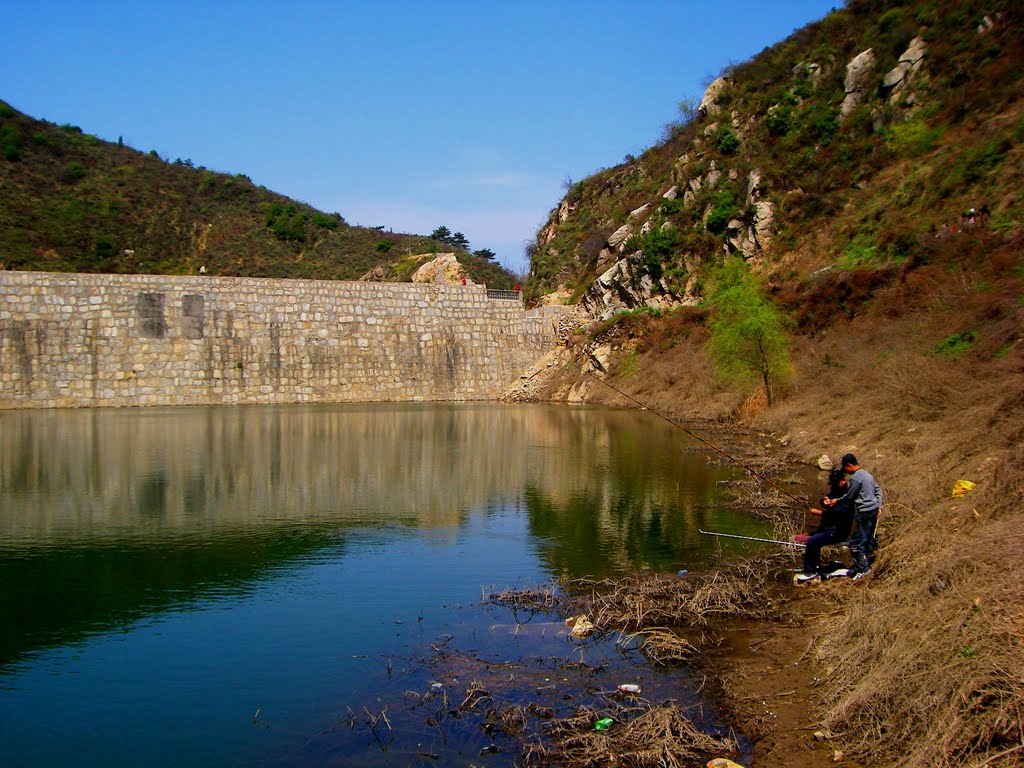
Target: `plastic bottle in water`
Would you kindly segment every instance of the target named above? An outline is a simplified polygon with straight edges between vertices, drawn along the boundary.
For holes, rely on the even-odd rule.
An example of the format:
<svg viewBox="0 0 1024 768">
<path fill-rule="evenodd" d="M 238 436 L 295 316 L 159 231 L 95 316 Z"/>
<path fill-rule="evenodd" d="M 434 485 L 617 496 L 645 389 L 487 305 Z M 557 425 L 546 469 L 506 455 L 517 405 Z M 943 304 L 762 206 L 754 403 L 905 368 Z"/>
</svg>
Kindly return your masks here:
<svg viewBox="0 0 1024 768">
<path fill-rule="evenodd" d="M 621 693 L 628 694 L 641 694 L 641 686 L 634 684 L 621 684 L 617 686 L 617 691 Z"/>
</svg>

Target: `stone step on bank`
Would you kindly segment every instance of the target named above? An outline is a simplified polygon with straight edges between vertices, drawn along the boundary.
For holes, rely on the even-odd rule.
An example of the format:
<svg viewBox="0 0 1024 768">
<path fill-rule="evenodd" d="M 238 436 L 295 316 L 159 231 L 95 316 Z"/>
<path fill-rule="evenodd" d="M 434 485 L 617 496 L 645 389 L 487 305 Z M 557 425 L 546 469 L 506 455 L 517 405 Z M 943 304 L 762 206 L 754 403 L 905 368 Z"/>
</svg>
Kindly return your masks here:
<svg viewBox="0 0 1024 768">
<path fill-rule="evenodd" d="M 526 311 L 520 299 L 489 299 L 485 286 L 181 276 L 74 274 L 0 271 L 0 409 L 27 408 L 339 402 L 495 400 L 556 343 L 558 306 Z"/>
</svg>

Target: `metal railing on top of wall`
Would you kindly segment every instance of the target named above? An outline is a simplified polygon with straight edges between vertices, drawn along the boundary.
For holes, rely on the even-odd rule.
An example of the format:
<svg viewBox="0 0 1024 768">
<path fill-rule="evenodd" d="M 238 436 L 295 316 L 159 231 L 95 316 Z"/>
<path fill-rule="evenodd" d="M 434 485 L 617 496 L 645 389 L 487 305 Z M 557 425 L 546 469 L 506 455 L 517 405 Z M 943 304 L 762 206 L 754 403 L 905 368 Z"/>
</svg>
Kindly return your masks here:
<svg viewBox="0 0 1024 768">
<path fill-rule="evenodd" d="M 491 289 L 487 289 L 487 299 L 502 299 L 521 300 L 522 295 L 522 291 Z"/>
</svg>

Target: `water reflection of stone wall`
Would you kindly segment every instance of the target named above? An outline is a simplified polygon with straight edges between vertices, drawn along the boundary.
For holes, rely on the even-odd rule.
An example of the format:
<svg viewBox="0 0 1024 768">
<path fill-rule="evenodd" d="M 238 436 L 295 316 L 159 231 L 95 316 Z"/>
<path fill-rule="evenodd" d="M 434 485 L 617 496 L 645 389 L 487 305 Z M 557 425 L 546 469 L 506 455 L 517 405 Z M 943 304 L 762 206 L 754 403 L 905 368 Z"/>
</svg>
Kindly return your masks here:
<svg viewBox="0 0 1024 768">
<path fill-rule="evenodd" d="M 118 409 L 0 412 L 0 535 L 10 543 L 52 538 L 195 536 L 259 526 L 322 523 L 327 527 L 396 525 L 448 527 L 460 524 L 467 512 L 498 504 L 527 507 L 538 536 L 571 535 L 575 526 L 597 526 L 592 533 L 625 559 L 632 539 L 664 528 L 669 539 L 699 528 L 707 497 L 721 473 L 701 456 L 684 453 L 685 437 L 646 414 L 557 406 L 464 405 L 318 406 L 122 410 Z"/>
<path fill-rule="evenodd" d="M 94 275 L 0 271 L 0 408 L 324 402 L 487 400 L 496 398 L 556 342 L 551 318 L 537 311 L 526 312 L 519 300 L 489 300 L 483 286 L 137 275 Z"/>
</svg>

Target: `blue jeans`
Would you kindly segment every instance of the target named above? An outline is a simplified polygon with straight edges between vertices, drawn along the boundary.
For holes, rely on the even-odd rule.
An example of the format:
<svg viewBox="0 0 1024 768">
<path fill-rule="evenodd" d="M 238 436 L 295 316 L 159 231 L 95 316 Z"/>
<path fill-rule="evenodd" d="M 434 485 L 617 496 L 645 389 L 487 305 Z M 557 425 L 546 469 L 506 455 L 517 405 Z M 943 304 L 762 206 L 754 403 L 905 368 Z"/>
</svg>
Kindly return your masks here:
<svg viewBox="0 0 1024 768">
<path fill-rule="evenodd" d="M 867 571 L 874 559 L 874 555 L 877 548 L 877 540 L 875 536 L 878 518 L 878 510 L 873 510 L 862 512 L 858 511 L 855 516 L 856 524 L 855 530 L 850 538 L 850 548 L 853 561 L 854 571 Z"/>
</svg>

